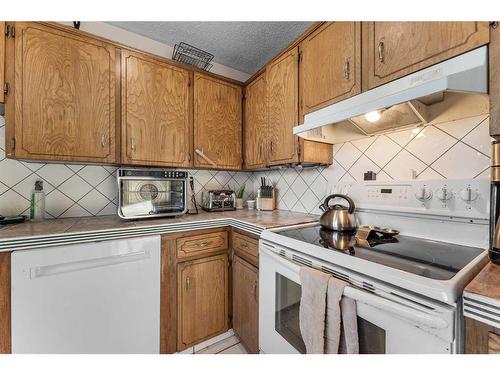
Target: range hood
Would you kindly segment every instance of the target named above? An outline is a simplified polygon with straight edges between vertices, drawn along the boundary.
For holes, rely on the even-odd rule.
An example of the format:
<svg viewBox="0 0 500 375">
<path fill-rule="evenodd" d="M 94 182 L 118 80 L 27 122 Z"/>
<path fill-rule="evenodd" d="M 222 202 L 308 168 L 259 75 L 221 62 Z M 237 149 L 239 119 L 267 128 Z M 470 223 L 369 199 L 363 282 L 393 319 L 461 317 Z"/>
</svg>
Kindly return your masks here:
<svg viewBox="0 0 500 375">
<path fill-rule="evenodd" d="M 442 102 L 448 99 L 453 103 L 461 102 L 455 96 L 462 95 L 482 96 L 478 101 L 484 104 L 488 86 L 488 62 L 487 47 L 485 46 L 456 57 L 357 95 L 306 115 L 302 125 L 294 127 L 293 132 L 307 139 L 338 143 L 346 141 L 350 137 L 361 137 L 385 132 L 402 127 L 414 126 L 431 121 L 436 114 L 436 110 L 432 111 L 430 109 L 434 104 L 441 109 L 445 107 Z M 330 139 L 326 139 L 323 133 L 330 133 Z M 325 132 L 321 130 L 325 127 L 330 128 Z"/>
</svg>

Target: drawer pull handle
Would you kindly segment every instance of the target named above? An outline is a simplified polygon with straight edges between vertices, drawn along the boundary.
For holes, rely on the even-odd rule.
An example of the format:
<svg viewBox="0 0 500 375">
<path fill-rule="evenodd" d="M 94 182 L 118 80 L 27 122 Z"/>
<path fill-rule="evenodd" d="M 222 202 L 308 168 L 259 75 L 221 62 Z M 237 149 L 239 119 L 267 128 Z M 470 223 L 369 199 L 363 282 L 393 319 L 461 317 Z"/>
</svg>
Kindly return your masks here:
<svg viewBox="0 0 500 375">
<path fill-rule="evenodd" d="M 384 62 L 385 56 L 384 46 L 384 42 L 382 41 L 380 41 L 378 45 L 378 58 L 380 62 Z"/>
<path fill-rule="evenodd" d="M 209 242 L 203 242 L 199 244 L 199 247 L 205 247 L 209 245 Z"/>
<path fill-rule="evenodd" d="M 254 294 L 254 298 L 255 302 L 258 302 L 257 289 L 257 281 L 254 281 L 254 286 L 253 290 Z"/>
<path fill-rule="evenodd" d="M 187 278 L 186 276 L 186 290 L 189 290 L 191 282 L 189 275 Z"/>
<path fill-rule="evenodd" d="M 344 69 L 344 78 L 347 80 L 349 80 L 350 76 L 350 64 L 349 59 L 347 59 L 345 60 Z"/>
</svg>

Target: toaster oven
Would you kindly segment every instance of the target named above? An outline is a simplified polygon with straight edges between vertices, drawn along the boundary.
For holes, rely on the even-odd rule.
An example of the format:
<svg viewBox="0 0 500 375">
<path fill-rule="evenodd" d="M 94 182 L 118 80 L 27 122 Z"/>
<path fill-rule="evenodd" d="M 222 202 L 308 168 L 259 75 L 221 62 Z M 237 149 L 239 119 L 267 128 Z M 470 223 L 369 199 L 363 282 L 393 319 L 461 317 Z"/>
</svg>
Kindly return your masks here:
<svg viewBox="0 0 500 375">
<path fill-rule="evenodd" d="M 186 171 L 147 169 L 130 169 L 122 168 L 117 171 L 118 190 L 119 188 L 118 201 L 118 215 L 124 219 L 136 219 L 156 217 L 162 217 L 182 215 L 187 212 L 187 182 L 188 174 Z"/>
</svg>

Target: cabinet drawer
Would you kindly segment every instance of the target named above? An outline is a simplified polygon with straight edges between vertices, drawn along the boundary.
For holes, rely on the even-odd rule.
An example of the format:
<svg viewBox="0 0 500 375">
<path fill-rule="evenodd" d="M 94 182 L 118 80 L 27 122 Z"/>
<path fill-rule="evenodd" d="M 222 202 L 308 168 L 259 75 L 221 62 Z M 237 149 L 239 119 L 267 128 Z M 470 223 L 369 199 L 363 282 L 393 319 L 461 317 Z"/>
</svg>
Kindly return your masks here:
<svg viewBox="0 0 500 375">
<path fill-rule="evenodd" d="M 233 248 L 236 254 L 247 260 L 254 265 L 258 267 L 258 240 L 255 239 L 237 232 L 234 232 L 233 237 Z"/>
<path fill-rule="evenodd" d="M 227 231 L 219 231 L 215 232 L 195 235 L 177 239 L 177 258 L 184 258 L 202 254 L 211 253 L 228 249 L 228 236 Z"/>
</svg>

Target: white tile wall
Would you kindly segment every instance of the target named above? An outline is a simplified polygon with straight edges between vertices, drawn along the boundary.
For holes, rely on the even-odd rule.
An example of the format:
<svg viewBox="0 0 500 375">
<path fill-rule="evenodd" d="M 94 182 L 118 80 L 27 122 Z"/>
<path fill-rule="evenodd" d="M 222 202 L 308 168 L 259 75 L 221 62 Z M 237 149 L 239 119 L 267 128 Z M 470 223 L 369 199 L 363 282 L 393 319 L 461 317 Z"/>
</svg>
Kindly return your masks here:
<svg viewBox="0 0 500 375">
<path fill-rule="evenodd" d="M 43 180 L 46 197 L 46 218 L 91 216 L 117 214 L 117 192 L 115 172 L 118 167 L 114 166 L 75 164 L 64 164 L 36 162 L 24 162 L 5 158 L 5 122 L 4 117 L 0 116 L 0 215 L 15 215 L 22 214 L 29 215 L 30 197 L 36 180 Z M 253 189 L 252 173 L 203 170 L 190 170 L 189 172 L 194 178 L 197 201 L 201 203 L 201 193 L 203 189 L 217 189 L 225 186 L 237 190 L 241 185 L 246 184 L 247 188 L 245 199 L 252 195 Z"/>
<path fill-rule="evenodd" d="M 377 180 L 410 180 L 414 169 L 417 179 L 488 178 L 489 174 L 491 147 L 491 140 L 489 136 L 489 119 L 486 114 L 444 123 L 429 124 L 424 127 L 399 131 L 334 145 L 334 153 L 333 164 L 327 168 L 274 170 L 254 173 L 254 189 L 258 188 L 261 176 L 265 176 L 278 187 L 278 208 L 310 213 L 320 213 L 318 207 L 324 198 L 339 181 L 362 181 L 364 172 L 371 170 L 377 173 Z"/>
<path fill-rule="evenodd" d="M 377 173 L 377 180 L 408 180 L 414 170 L 418 179 L 433 179 L 489 177 L 491 145 L 488 128 L 488 115 L 482 115 L 439 124 L 429 124 L 424 127 L 390 133 L 335 145 L 333 164 L 327 168 L 269 170 L 264 172 L 234 172 L 207 170 L 189 170 L 194 179 L 197 201 L 201 203 L 201 191 L 229 187 L 237 190 L 241 185 L 246 184 L 245 198 L 252 197 L 259 185 L 261 176 L 265 176 L 278 187 L 278 208 L 309 213 L 319 213 L 318 206 L 338 181 L 362 181 L 364 172 L 371 170 Z M 5 158 L 4 145 L 4 118 L 0 116 L 0 215 L 28 214 L 29 198 L 36 179 L 44 179 L 47 217 L 70 217 L 115 214 L 117 198 L 115 166 L 107 166 L 22 162 Z"/>
</svg>

